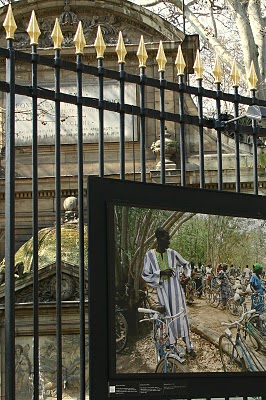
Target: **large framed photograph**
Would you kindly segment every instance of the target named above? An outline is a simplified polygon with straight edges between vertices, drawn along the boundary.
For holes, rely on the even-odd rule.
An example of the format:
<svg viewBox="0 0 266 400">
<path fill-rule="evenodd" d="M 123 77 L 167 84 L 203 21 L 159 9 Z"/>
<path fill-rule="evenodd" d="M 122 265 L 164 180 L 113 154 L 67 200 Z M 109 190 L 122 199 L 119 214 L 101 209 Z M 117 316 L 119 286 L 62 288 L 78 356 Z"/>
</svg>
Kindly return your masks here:
<svg viewBox="0 0 266 400">
<path fill-rule="evenodd" d="M 264 197 L 258 196 L 143 183 L 91 177 L 88 181 L 89 269 L 90 297 L 89 301 L 90 385 L 90 399 L 126 398 L 135 399 L 170 399 L 256 397 L 262 398 L 265 391 L 266 365 L 266 320 L 264 312 L 264 283 L 266 267 L 266 223 L 266 202 Z"/>
</svg>

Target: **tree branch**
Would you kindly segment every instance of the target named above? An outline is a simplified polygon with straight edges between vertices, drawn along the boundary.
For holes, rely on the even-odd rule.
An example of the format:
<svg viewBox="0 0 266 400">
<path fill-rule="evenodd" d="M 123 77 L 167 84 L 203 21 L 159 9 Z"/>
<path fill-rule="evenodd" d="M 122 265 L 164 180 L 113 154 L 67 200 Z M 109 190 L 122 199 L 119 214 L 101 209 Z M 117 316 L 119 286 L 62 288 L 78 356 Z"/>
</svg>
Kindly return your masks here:
<svg viewBox="0 0 266 400">
<path fill-rule="evenodd" d="M 137 4 L 142 6 L 145 7 L 155 6 L 163 2 L 161 1 L 163 0 L 152 0 L 148 1 L 150 0 L 145 1 L 145 2 L 144 4 L 142 0 L 138 0 L 134 2 L 138 3 Z"/>
<path fill-rule="evenodd" d="M 247 11 L 249 18 L 251 29 L 253 33 L 254 40 L 257 47 L 258 55 L 257 53 L 258 59 L 258 73 L 261 75 L 258 75 L 259 81 L 263 83 L 261 88 L 258 89 L 265 89 L 266 65 L 266 35 L 265 28 L 262 17 L 261 6 L 261 1 L 255 0 L 250 0 L 248 6 Z"/>
<path fill-rule="evenodd" d="M 212 22 L 214 32 L 214 36 L 217 38 L 218 37 L 217 28 L 216 22 L 214 17 L 213 8 L 213 1 L 211 0 L 210 3 L 210 14 Z"/>
<path fill-rule="evenodd" d="M 247 75 L 249 71 L 251 63 L 251 60 L 253 60 L 256 72 L 261 83 L 265 75 L 266 61 L 265 63 L 266 45 L 265 37 L 262 44 L 263 33 L 264 33 L 261 19 L 260 0 L 225 0 L 231 11 L 234 14 L 236 26 L 238 30 L 241 42 L 244 58 L 244 68 L 242 63 L 237 62 L 237 67 L 240 73 L 242 80 L 247 83 Z M 212 16 L 214 24 L 214 35 L 211 35 L 210 33 L 195 14 L 195 12 L 189 8 L 190 2 L 184 6 L 184 13 L 187 20 L 192 26 L 197 34 L 212 47 L 222 62 L 231 67 L 233 60 L 232 53 L 225 48 L 221 40 L 216 37 L 217 35 L 214 15 Z M 180 0 L 157 1 L 147 0 L 143 2 L 138 1 L 138 5 L 147 6 L 162 4 L 162 3 L 175 6 L 182 12 L 183 2 Z M 257 46 L 259 46 L 260 54 L 259 59 Z M 249 7 L 249 13 L 248 15 L 247 8 Z M 260 21 L 257 25 L 256 21 Z M 254 17 L 250 18 L 252 14 Z"/>
</svg>

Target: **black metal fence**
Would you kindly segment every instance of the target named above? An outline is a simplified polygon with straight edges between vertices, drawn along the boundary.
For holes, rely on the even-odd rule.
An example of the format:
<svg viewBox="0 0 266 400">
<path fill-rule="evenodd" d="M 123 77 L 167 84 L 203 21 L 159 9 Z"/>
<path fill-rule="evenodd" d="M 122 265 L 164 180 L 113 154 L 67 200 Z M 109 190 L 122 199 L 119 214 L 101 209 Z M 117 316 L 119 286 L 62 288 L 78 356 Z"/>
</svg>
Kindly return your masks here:
<svg viewBox="0 0 266 400">
<path fill-rule="evenodd" d="M 85 356 L 85 334 L 84 236 L 83 139 L 83 111 L 86 106 L 98 110 L 99 125 L 98 146 L 99 176 L 105 176 L 104 145 L 104 118 L 106 110 L 119 114 L 120 122 L 120 166 L 119 177 L 125 180 L 125 116 L 129 114 L 138 117 L 140 149 L 139 157 L 141 182 L 146 182 L 146 119 L 150 118 L 159 121 L 160 129 L 160 156 L 161 160 L 160 183 L 165 184 L 165 124 L 169 121 L 179 124 L 180 134 L 180 154 L 181 186 L 186 187 L 186 143 L 185 126 L 192 125 L 198 127 L 199 147 L 199 186 L 203 191 L 205 187 L 205 169 L 204 165 L 205 145 L 204 138 L 205 128 L 213 128 L 217 134 L 217 153 L 218 167 L 217 174 L 218 190 L 223 191 L 223 170 L 222 137 L 225 126 L 232 132 L 235 143 L 235 184 L 236 192 L 240 192 L 240 134 L 245 134 L 252 138 L 253 156 L 253 181 L 254 195 L 258 195 L 258 173 L 257 150 L 258 137 L 266 137 L 266 130 L 258 125 L 253 118 L 251 126 L 239 125 L 240 106 L 251 106 L 266 107 L 266 101 L 259 100 L 256 96 L 255 80 L 251 82 L 251 97 L 243 97 L 238 92 L 238 82 L 234 81 L 234 94 L 223 93 L 218 73 L 215 90 L 206 90 L 202 85 L 202 76 L 200 68 L 197 76 L 198 86 L 194 87 L 186 85 L 181 48 L 176 62 L 179 83 L 168 82 L 164 77 L 164 53 L 161 45 L 158 53 L 159 79 L 150 78 L 146 74 L 146 52 L 144 42 L 141 40 L 138 54 L 140 74 L 136 75 L 127 73 L 124 68 L 125 49 L 121 37 L 118 52 L 119 71 L 104 68 L 104 43 L 99 29 L 95 44 L 98 62 L 97 66 L 84 65 L 82 57 L 84 45 L 81 26 L 76 41 L 76 62 L 65 61 L 61 56 L 60 27 L 55 24 L 54 43 L 54 58 L 44 56 L 38 53 L 38 31 L 29 32 L 32 46 L 31 54 L 15 50 L 13 45 L 15 27 L 10 7 L 5 26 L 7 34 L 7 49 L 0 48 L 0 57 L 6 58 L 6 79 L 0 82 L 0 91 L 6 93 L 6 115 L 5 156 L 6 160 L 5 185 L 5 317 L 5 400 L 12 400 L 16 399 L 15 370 L 15 287 L 14 268 L 15 246 L 15 130 L 16 95 L 22 95 L 32 99 L 32 216 L 34 297 L 33 304 L 34 315 L 33 346 L 33 399 L 39 399 L 39 308 L 38 285 L 38 154 L 39 150 L 38 137 L 38 99 L 45 99 L 54 102 L 55 110 L 54 134 L 55 138 L 55 185 L 56 201 L 55 212 L 56 234 L 56 324 L 57 350 L 57 398 L 62 399 L 62 360 L 61 241 L 61 156 L 60 107 L 62 103 L 74 104 L 77 109 L 78 182 L 80 287 L 80 399 L 86 398 L 85 372 L 86 367 Z M 61 87 L 61 70 L 67 70 L 76 74 L 77 96 L 63 93 Z M 54 90 L 43 89 L 38 84 L 38 66 L 45 66 L 54 70 Z M 104 82 L 106 78 L 116 80 L 120 88 L 120 101 L 115 103 L 104 99 Z M 21 62 L 31 65 L 32 75 L 31 85 L 16 84 L 16 65 Z M 83 96 L 83 76 L 93 76 L 98 78 L 98 98 Z M 146 108 L 146 90 L 149 86 L 160 91 L 160 110 Z M 125 83 L 132 83 L 139 87 L 138 105 L 125 104 Z M 165 94 L 166 90 L 174 93 L 179 102 L 179 114 L 165 111 Z M 184 94 L 193 95 L 197 98 L 198 117 L 185 114 Z M 213 99 L 216 103 L 216 119 L 204 118 L 203 107 L 205 99 Z M 234 105 L 234 121 L 224 122 L 221 113 L 221 104 L 226 101 Z"/>
</svg>

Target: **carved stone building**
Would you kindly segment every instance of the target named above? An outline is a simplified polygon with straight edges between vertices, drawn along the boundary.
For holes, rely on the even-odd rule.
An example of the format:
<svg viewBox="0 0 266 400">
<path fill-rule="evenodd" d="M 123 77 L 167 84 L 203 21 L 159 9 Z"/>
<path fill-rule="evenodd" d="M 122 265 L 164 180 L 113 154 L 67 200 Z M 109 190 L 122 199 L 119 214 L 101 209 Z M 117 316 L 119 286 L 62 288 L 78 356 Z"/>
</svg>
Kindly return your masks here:
<svg viewBox="0 0 266 400">
<path fill-rule="evenodd" d="M 35 11 L 41 33 L 39 40 L 38 54 L 55 57 L 51 35 L 57 17 L 64 37 L 61 53 L 64 60 L 76 62 L 73 39 L 81 20 L 86 41 L 83 59 L 84 64 L 98 66 L 94 44 L 99 24 L 107 47 L 104 56 L 104 68 L 119 70 L 119 64 L 115 50 L 119 32 L 122 31 L 127 52 L 125 71 L 139 75 L 139 63 L 136 55 L 141 35 L 143 35 L 148 56 L 146 71 L 147 77 L 159 77 L 156 58 L 160 41 L 162 40 L 167 61 L 165 79 L 173 82 L 177 81 L 175 62 L 178 47 L 181 43 L 186 66 L 186 76 L 193 73 L 193 66 L 199 42 L 197 35 L 186 36 L 166 21 L 149 11 L 126 0 L 19 0 L 12 3 L 13 13 L 18 27 L 16 31 L 14 45 L 16 49 L 31 52 L 30 40 L 26 32 L 32 11 Z M 16 326 L 17 364 L 19 368 L 17 375 L 17 399 L 30 400 L 32 364 L 32 294 L 33 278 L 31 269 L 32 245 L 32 147 L 31 108 L 30 99 L 21 95 L 16 95 L 16 250 Z M 55 346 L 55 235 L 55 173 L 54 102 L 46 100 L 38 103 L 38 134 L 39 148 L 38 155 L 39 225 L 40 229 L 39 238 L 40 341 L 41 392 L 44 400 L 56 398 L 55 373 L 56 369 Z M 62 225 L 62 332 L 64 336 L 64 377 L 64 389 L 69 399 L 76 398 L 78 387 L 79 308 L 78 289 L 78 272 L 79 262 L 76 246 L 77 224 L 67 222 Z M 62 206 L 65 198 L 76 195 L 78 190 L 77 113 L 74 105 L 61 103 L 61 192 Z M 87 175 L 98 174 L 98 115 L 94 109 L 84 108 L 83 122 L 84 138 L 83 156 L 84 164 L 84 185 Z M 105 174 L 114 177 L 119 176 L 119 116 L 105 111 Z M 140 147 L 138 118 L 128 115 L 125 122 L 126 139 L 125 154 L 127 179 L 139 179 L 140 172 L 139 151 Z M 4 93 L 0 91 L 0 262 L 4 257 L 5 215 L 4 207 L 5 187 L 5 106 Z M 159 122 L 153 119 L 146 118 L 146 143 L 147 181 L 158 182 L 158 149 Z M 198 129 L 186 125 L 186 148 L 188 177 L 191 184 L 198 184 Z M 167 123 L 167 129 L 171 134 L 169 145 L 168 182 L 178 183 L 180 178 L 179 163 L 179 125 L 174 123 Z M 205 167 L 209 172 L 205 183 L 216 183 L 216 135 L 210 130 L 205 136 Z M 228 183 L 233 182 L 234 142 L 228 137 L 223 136 L 223 150 L 228 170 Z M 38 65 L 38 85 L 41 90 L 54 89 L 54 69 Z M 21 59 L 16 69 L 16 84 L 31 85 L 31 66 Z M 62 92 L 72 94 L 76 92 L 76 74 L 70 71 L 61 70 Z M 119 86 L 114 80 L 105 79 L 104 99 L 115 102 L 119 100 Z M 1 344 L 3 349 L 4 291 L 4 260 L 0 266 L 0 296 Z M 241 149 L 243 156 L 241 160 L 245 178 L 248 183 L 253 172 L 250 166 L 250 146 L 244 144 Z M 83 96 L 97 97 L 97 78 L 84 76 Z M 160 109 L 160 92 L 154 88 L 148 88 L 146 108 Z M 127 83 L 125 88 L 126 102 L 139 106 L 139 92 L 135 85 Z M 178 113 L 179 108 L 178 99 L 170 91 L 166 94 L 165 111 Z M 185 113 L 198 114 L 195 105 L 190 96 L 185 96 Z M 5 60 L 0 58 L 0 76 L 5 77 Z M 3 6 L 0 10 L 0 25 L 2 25 L 7 11 Z M 3 28 L 0 37 L 0 47 L 7 47 Z M 4 368 L 2 359 L 0 378 L 4 383 Z M 2 384 L 0 396 L 5 392 Z"/>
<path fill-rule="evenodd" d="M 76 62 L 73 40 L 79 21 L 81 21 L 87 45 L 84 49 L 83 63 L 98 66 L 94 44 L 99 24 L 107 47 L 104 56 L 104 67 L 117 70 L 119 66 L 115 50 L 119 32 L 122 31 L 127 52 L 125 69 L 128 73 L 139 74 L 139 62 L 136 54 L 138 49 L 141 35 L 143 35 L 148 55 L 146 74 L 150 77 L 159 77 L 156 58 L 160 39 L 164 44 L 164 49 L 167 59 L 165 78 L 170 81 L 177 81 L 177 75 L 175 63 L 178 47 L 181 43 L 188 73 L 193 73 L 193 65 L 198 45 L 198 36 L 186 36 L 166 21 L 145 9 L 128 1 L 114 0 L 105 1 L 37 0 L 31 2 L 20 0 L 11 4 L 17 27 L 14 44 L 16 49 L 31 52 L 30 42 L 27 30 L 32 10 L 34 10 L 41 32 L 38 49 L 39 54 L 54 57 L 53 43 L 51 37 L 56 18 L 58 17 L 64 38 L 61 53 L 63 59 Z M 31 193 L 32 189 L 31 126 L 30 99 L 24 96 L 16 95 L 16 199 L 17 203 L 16 222 L 16 246 L 17 250 L 31 235 Z M 46 100 L 39 103 L 38 114 L 38 134 L 39 150 L 38 155 L 39 173 L 39 228 L 50 226 L 54 223 L 55 173 L 54 102 Z M 62 200 L 68 196 L 77 194 L 77 134 L 76 109 L 74 105 L 61 103 L 61 150 Z M 84 184 L 88 174 L 98 174 L 98 115 L 95 109 L 83 108 L 84 149 Z M 119 114 L 105 112 L 105 175 L 119 176 Z M 139 120 L 135 117 L 127 116 L 125 121 L 126 139 L 125 147 L 126 175 L 129 179 L 134 175 L 137 180 L 140 172 L 139 159 Z M 4 256 L 4 198 L 5 136 L 4 113 L 1 114 L 0 143 L 2 157 L 0 167 L 1 176 L 0 181 L 0 261 Z M 147 180 L 150 180 L 149 171 L 156 170 L 156 156 L 151 149 L 151 144 L 159 138 L 159 122 L 147 118 L 146 133 Z M 54 88 L 54 69 L 38 65 L 38 86 L 44 90 Z M 76 93 L 76 75 L 70 71 L 61 70 L 62 93 Z M 31 85 L 31 66 L 21 60 L 16 71 L 16 84 Z M 116 102 L 119 97 L 119 85 L 111 79 L 104 79 L 104 95 L 106 99 Z M 97 96 L 98 78 L 83 76 L 83 96 Z M 136 85 L 127 83 L 125 90 L 125 101 L 131 104 L 139 104 L 139 94 Z M 147 107 L 159 108 L 159 91 L 151 88 L 147 92 Z M 168 95 L 166 102 L 167 111 L 178 111 L 178 101 Z M 0 9 L 0 24 L 2 24 L 8 8 L 4 7 Z M 174 136 L 178 128 L 173 124 L 168 124 L 167 128 Z M 6 47 L 4 29 L 0 37 L 0 46 Z M 5 64 L 3 59 L 0 65 L 1 76 L 5 75 Z M 0 99 L 0 104 L 4 109 L 4 93 Z"/>
<path fill-rule="evenodd" d="M 63 363 L 62 370 L 62 377 L 64 398 L 73 399 L 79 397 L 80 374 L 80 327 L 79 280 L 80 276 L 79 267 L 79 237 L 77 213 L 72 211 L 68 205 L 78 202 L 76 198 L 70 197 L 64 201 L 65 215 L 61 228 L 62 242 L 61 282 L 62 354 Z M 40 230 L 38 237 L 38 289 L 39 339 L 40 399 L 56 399 L 57 347 L 56 334 L 56 231 L 54 226 Z M 33 332 L 33 273 L 32 269 L 33 247 L 33 242 L 31 238 L 17 252 L 15 258 L 15 301 L 16 323 L 16 353 L 15 357 L 16 377 L 16 400 L 32 399 L 33 357 L 33 348 L 32 344 Z M 4 348 L 4 344 L 5 274 L 5 259 L 0 264 L 0 275 L 1 279 L 0 292 L 0 333 L 1 347 Z M 88 258 L 87 248 L 85 248 L 85 298 L 86 322 L 87 319 L 88 280 L 87 276 Z M 1 382 L 4 382 L 4 351 L 2 355 L 0 372 Z M 0 384 L 0 397 L 4 396 L 4 386 Z M 87 226 L 84 225 L 84 237 L 87 242 Z M 86 385 L 88 385 L 89 374 L 86 368 Z"/>
<path fill-rule="evenodd" d="M 35 11 L 41 34 L 39 38 L 38 54 L 54 57 L 53 43 L 51 35 L 57 17 L 64 37 L 61 52 L 63 60 L 76 62 L 73 39 L 81 20 L 87 45 L 84 49 L 83 63 L 98 66 L 94 44 L 98 27 L 100 24 L 107 47 L 104 56 L 104 68 L 119 70 L 118 58 L 115 50 L 119 32 L 122 31 L 127 52 L 125 70 L 129 73 L 139 75 L 139 65 L 137 52 L 141 35 L 143 35 L 148 56 L 146 71 L 148 77 L 159 78 L 158 65 L 156 58 L 160 40 L 162 40 L 167 61 L 165 73 L 165 79 L 175 83 L 178 79 L 175 63 L 178 47 L 181 43 L 186 65 L 186 77 L 194 73 L 193 66 L 199 42 L 198 35 L 186 36 L 165 20 L 144 8 L 125 0 L 92 1 L 70 0 L 20 0 L 12 3 L 13 14 L 18 27 L 15 33 L 14 45 L 16 49 L 31 52 L 29 36 L 26 32 L 32 11 Z M 16 228 L 16 250 L 31 237 L 32 231 L 31 209 L 32 173 L 31 99 L 21 95 L 16 95 Z M 38 103 L 38 156 L 39 222 L 40 229 L 54 224 L 55 179 L 55 134 L 54 130 L 55 112 L 54 101 L 44 100 Z M 68 196 L 77 194 L 78 177 L 77 126 L 77 116 L 76 105 L 61 103 L 61 192 L 62 201 Z M 83 152 L 84 184 L 88 174 L 99 174 L 98 133 L 98 113 L 96 109 L 83 107 L 83 129 L 84 141 Z M 105 111 L 105 142 L 104 146 L 105 176 L 119 176 L 119 114 Z M 125 121 L 125 171 L 127 179 L 140 179 L 140 157 L 139 118 L 127 115 Z M 158 182 L 159 178 L 158 164 L 159 146 L 159 121 L 146 117 L 146 159 L 147 181 Z M 185 125 L 185 136 L 187 182 L 192 185 L 199 185 L 199 149 L 198 128 L 191 125 Z M 5 161 L 5 110 L 4 93 L 0 92 L 0 195 L 0 261 L 4 256 L 4 183 Z M 179 124 L 168 121 L 166 128 L 171 135 L 166 141 L 171 155 L 167 162 L 167 183 L 180 184 L 179 145 Z M 217 181 L 217 136 L 215 131 L 206 129 L 204 133 L 204 144 L 206 177 L 205 181 L 207 186 L 216 187 Z M 228 190 L 232 190 L 235 180 L 235 142 L 229 135 L 222 135 L 223 153 L 224 184 Z M 243 191 L 250 191 L 253 174 L 252 167 L 253 162 L 251 145 L 242 142 L 240 149 Z M 43 91 L 54 88 L 54 69 L 38 65 L 38 87 Z M 16 70 L 16 84 L 31 85 L 31 66 L 21 59 Z M 76 73 L 62 69 L 61 74 L 62 92 L 72 94 L 76 92 Z M 115 102 L 119 100 L 119 83 L 110 79 L 104 79 L 104 99 Z M 83 96 L 98 97 L 98 78 L 85 75 L 83 79 Z M 125 103 L 139 105 L 140 98 L 139 89 L 134 84 L 129 83 L 125 84 Z M 149 87 L 146 92 L 146 107 L 159 110 L 160 104 L 159 89 Z M 165 91 L 165 111 L 179 113 L 178 96 L 174 96 L 172 92 Z M 185 95 L 185 113 L 197 116 L 198 111 L 190 95 Z M 7 8 L 3 6 L 0 10 L 0 25 L 4 20 Z M 5 59 L 0 61 L 0 75 L 5 77 Z M 4 28 L 0 37 L 0 46 L 6 47 Z M 263 150 L 259 151 L 262 166 L 265 165 Z M 175 149 L 171 146 L 176 142 Z"/>
<path fill-rule="evenodd" d="M 64 38 L 61 53 L 64 60 L 75 62 L 76 58 L 73 38 L 81 20 L 87 45 L 84 50 L 83 63 L 98 66 L 94 44 L 99 24 L 107 47 L 104 58 L 105 68 L 118 70 L 119 66 L 115 50 L 119 32 L 122 31 L 127 51 L 126 68 L 128 73 L 139 74 L 139 63 L 136 55 L 141 35 L 143 35 L 148 55 L 146 74 L 150 77 L 159 77 L 156 57 L 160 40 L 164 41 L 164 50 L 168 61 L 164 77 L 170 81 L 177 81 L 175 62 L 178 47 L 181 43 L 188 73 L 193 73 L 193 65 L 198 45 L 198 36 L 186 37 L 169 23 L 150 12 L 128 1 L 116 0 L 101 1 L 63 0 L 20 0 L 11 4 L 17 27 L 13 46 L 18 50 L 31 52 L 30 40 L 26 32 L 32 11 L 35 11 L 41 33 L 37 53 L 54 58 L 53 42 L 51 36 L 55 21 L 58 17 Z M 32 150 L 31 105 L 29 97 L 16 95 L 16 189 L 16 245 L 15 270 L 16 347 L 16 399 L 31 399 L 32 385 L 33 351 L 32 347 L 33 325 L 32 228 Z M 38 219 L 40 231 L 38 236 L 39 288 L 40 394 L 41 399 L 56 399 L 56 294 L 55 227 L 55 165 L 54 102 L 42 101 L 38 105 L 38 172 L 39 208 Z M 63 389 L 64 398 L 72 399 L 77 398 L 79 391 L 79 279 L 78 228 L 77 221 L 66 220 L 62 225 L 62 261 L 61 265 L 62 279 Z M 61 190 L 62 208 L 66 197 L 78 195 L 78 168 L 76 108 L 72 105 L 61 103 Z M 1 91 L 0 104 L 2 112 L 0 116 L 0 262 L 0 295 L 1 347 L 4 348 L 4 323 L 5 271 L 4 248 L 5 224 L 4 206 L 5 188 L 5 104 L 4 95 Z M 98 119 L 95 110 L 84 108 L 83 124 L 84 136 L 83 158 L 84 162 L 84 185 L 88 174 L 98 174 Z M 119 117 L 105 112 L 105 175 L 119 176 Z M 130 115 L 126 120 L 126 176 L 139 178 L 139 121 Z M 151 119 L 147 119 L 147 138 L 146 149 L 148 181 L 150 170 L 156 170 L 156 156 L 151 149 L 152 143 L 157 140 L 159 131 L 158 123 Z M 43 90 L 54 89 L 54 69 L 38 65 L 38 86 Z M 31 66 L 21 60 L 16 68 L 16 84 L 31 85 Z M 69 71 L 61 70 L 62 92 L 76 93 L 76 75 Z M 115 81 L 106 79 L 104 85 L 104 97 L 115 102 L 119 99 L 119 86 Z M 83 76 L 83 96 L 97 96 L 97 78 Z M 139 94 L 135 85 L 127 84 L 125 89 L 126 101 L 139 105 Z M 147 107 L 159 107 L 159 92 L 149 88 Z M 3 356 L 0 368 L 0 398 L 4 395 L 5 370 Z M 168 96 L 167 107 L 169 111 L 179 110 L 177 100 Z M 2 7 L 0 11 L 0 23 L 2 25 L 8 8 Z M 0 73 L 4 81 L 5 71 L 5 59 L 0 61 Z M 0 38 L 0 47 L 7 47 L 3 29 Z M 168 128 L 173 134 L 177 128 L 169 124 Z M 87 295 L 87 276 L 85 272 L 85 291 Z M 88 231 L 85 226 L 85 244 Z M 86 382 L 88 382 L 88 371 L 86 371 Z"/>
</svg>

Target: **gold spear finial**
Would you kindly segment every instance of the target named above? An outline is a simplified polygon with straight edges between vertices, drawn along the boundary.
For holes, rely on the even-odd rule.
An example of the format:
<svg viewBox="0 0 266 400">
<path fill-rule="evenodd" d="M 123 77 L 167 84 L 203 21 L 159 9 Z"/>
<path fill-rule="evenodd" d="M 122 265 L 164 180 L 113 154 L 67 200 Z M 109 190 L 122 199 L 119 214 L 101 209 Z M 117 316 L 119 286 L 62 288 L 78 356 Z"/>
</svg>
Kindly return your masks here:
<svg viewBox="0 0 266 400">
<path fill-rule="evenodd" d="M 204 69 L 201 58 L 200 57 L 200 53 L 198 49 L 197 51 L 196 58 L 193 66 L 195 74 L 196 74 L 196 78 L 197 80 L 201 80 L 203 77 L 203 73 Z"/>
<path fill-rule="evenodd" d="M 184 75 L 184 70 L 186 66 L 186 64 L 183 55 L 182 50 L 180 45 L 179 44 L 177 56 L 175 62 L 175 63 L 177 70 L 177 75 Z"/>
<path fill-rule="evenodd" d="M 53 40 L 54 44 L 54 49 L 58 50 L 61 49 L 61 45 L 64 38 L 62 34 L 62 33 L 59 22 L 58 18 L 56 18 L 56 20 L 51 36 Z"/>
<path fill-rule="evenodd" d="M 215 79 L 215 83 L 221 83 L 221 78 L 223 74 L 223 73 L 220 62 L 218 56 L 216 56 L 215 65 L 214 64 L 213 74 Z"/>
<path fill-rule="evenodd" d="M 167 62 L 167 58 L 166 58 L 164 50 L 162 41 L 160 41 L 160 42 L 157 55 L 156 58 L 159 68 L 158 71 L 160 72 L 164 72 L 165 70 L 165 66 Z"/>
<path fill-rule="evenodd" d="M 257 83 L 258 79 L 256 73 L 253 60 L 252 60 L 250 69 L 248 78 L 249 84 L 249 89 L 252 90 L 256 90 L 257 88 Z"/>
<path fill-rule="evenodd" d="M 33 9 L 31 16 L 29 24 L 27 30 L 27 32 L 30 38 L 30 44 L 33 45 L 38 45 L 38 40 L 41 33 L 40 29 L 39 28 L 35 13 L 35 12 Z"/>
<path fill-rule="evenodd" d="M 236 62 L 235 58 L 232 65 L 232 67 L 230 75 L 232 79 L 233 83 L 234 88 L 235 87 L 238 87 L 239 85 L 240 76 L 237 68 Z"/>
<path fill-rule="evenodd" d="M 76 54 L 84 54 L 84 52 L 83 51 L 86 44 L 86 41 L 84 35 L 82 26 L 82 22 L 80 21 L 78 25 L 78 27 L 75 35 L 73 41 L 76 47 Z"/>
<path fill-rule="evenodd" d="M 116 52 L 118 57 L 118 63 L 120 64 L 124 64 L 125 62 L 125 57 L 127 53 L 126 48 L 124 44 L 122 32 L 120 30 L 118 40 L 116 48 Z"/>
<path fill-rule="evenodd" d="M 5 20 L 4 19 L 3 27 L 5 28 L 6 32 L 6 39 L 14 39 L 14 34 L 17 28 L 17 27 L 12 10 L 11 4 L 9 4 L 8 9 Z"/>
<path fill-rule="evenodd" d="M 106 47 L 103 37 L 100 25 L 98 26 L 97 35 L 94 44 L 95 50 L 96 48 L 97 55 L 97 59 L 102 59 L 104 58 L 104 54 Z"/>
<path fill-rule="evenodd" d="M 137 53 L 137 56 L 139 60 L 139 68 L 146 68 L 146 62 L 148 58 L 148 56 L 145 45 L 143 35 L 141 35 L 140 41 Z"/>
</svg>

